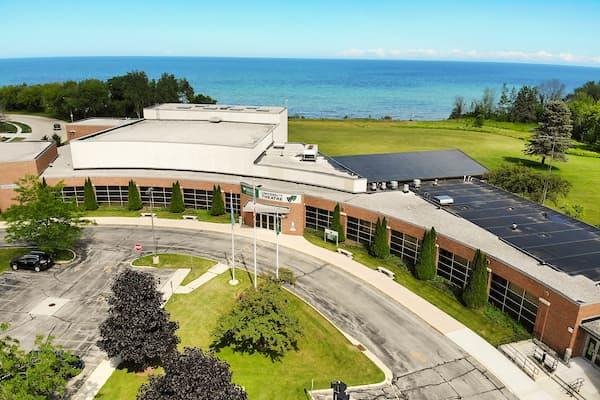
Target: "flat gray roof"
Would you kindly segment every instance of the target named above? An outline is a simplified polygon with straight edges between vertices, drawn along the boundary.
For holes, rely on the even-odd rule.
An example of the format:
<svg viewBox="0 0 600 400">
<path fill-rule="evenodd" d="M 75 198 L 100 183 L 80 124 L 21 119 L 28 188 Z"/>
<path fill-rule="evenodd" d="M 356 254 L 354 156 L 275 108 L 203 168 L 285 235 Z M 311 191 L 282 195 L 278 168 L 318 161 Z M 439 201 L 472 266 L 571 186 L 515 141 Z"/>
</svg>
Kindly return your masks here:
<svg viewBox="0 0 600 400">
<path fill-rule="evenodd" d="M 187 120 L 142 120 L 137 122 L 118 127 L 79 139 L 86 141 L 127 142 L 151 142 L 197 144 L 238 147 L 253 148 L 274 129 L 275 125 L 265 124 L 230 122 L 221 122 L 215 123 L 207 121 Z"/>
<path fill-rule="evenodd" d="M 145 108 L 150 109 L 181 111 L 189 111 L 200 112 L 204 111 L 209 112 L 217 112 L 247 113 L 266 114 L 278 114 L 284 111 L 286 107 L 276 106 L 251 106 L 235 105 L 213 104 L 195 104 L 173 103 L 165 103 L 152 106 Z"/>
<path fill-rule="evenodd" d="M 113 118 L 93 117 L 89 118 L 73 122 L 74 123 L 67 123 L 67 125 L 72 125 L 95 126 L 117 126 L 137 121 L 137 119 Z"/>
<path fill-rule="evenodd" d="M 21 141 L 19 142 L 0 142 L 0 162 L 18 162 L 34 160 L 42 153 L 54 143 L 47 141 Z"/>
</svg>

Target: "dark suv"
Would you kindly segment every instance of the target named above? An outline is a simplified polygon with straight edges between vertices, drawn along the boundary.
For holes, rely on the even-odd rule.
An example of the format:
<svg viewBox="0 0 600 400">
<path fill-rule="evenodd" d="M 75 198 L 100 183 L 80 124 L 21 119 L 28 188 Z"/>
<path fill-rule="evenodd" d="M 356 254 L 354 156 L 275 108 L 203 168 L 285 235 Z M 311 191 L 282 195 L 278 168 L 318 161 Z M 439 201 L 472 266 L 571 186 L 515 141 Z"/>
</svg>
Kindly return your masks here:
<svg viewBox="0 0 600 400">
<path fill-rule="evenodd" d="M 40 251 L 30 251 L 28 254 L 12 259 L 10 265 L 13 270 L 24 269 L 29 269 L 38 272 L 49 268 L 53 265 L 53 261 L 51 256 L 47 253 Z"/>
</svg>

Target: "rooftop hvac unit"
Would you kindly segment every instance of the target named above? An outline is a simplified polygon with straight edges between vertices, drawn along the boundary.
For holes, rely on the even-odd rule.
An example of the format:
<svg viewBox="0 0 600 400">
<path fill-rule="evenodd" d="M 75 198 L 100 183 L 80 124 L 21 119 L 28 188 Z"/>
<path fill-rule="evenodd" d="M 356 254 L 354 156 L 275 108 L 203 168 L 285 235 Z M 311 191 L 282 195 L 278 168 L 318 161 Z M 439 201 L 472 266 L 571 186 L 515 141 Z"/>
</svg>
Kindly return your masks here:
<svg viewBox="0 0 600 400">
<path fill-rule="evenodd" d="M 386 190 L 387 188 L 386 182 L 381 182 L 380 185 L 381 190 Z"/>
<path fill-rule="evenodd" d="M 390 188 L 393 190 L 397 190 L 398 188 L 398 181 L 391 181 L 390 184 Z"/>
<path fill-rule="evenodd" d="M 405 193 L 408 193 L 409 191 L 409 184 L 404 184 L 403 187 L 402 191 Z"/>
<path fill-rule="evenodd" d="M 447 195 L 438 195 L 433 198 L 438 204 L 443 205 L 450 205 L 454 203 L 454 202 L 453 198 Z"/>
<path fill-rule="evenodd" d="M 421 186 L 421 180 L 419 179 L 414 179 L 413 182 L 415 188 L 420 188 Z"/>
<path fill-rule="evenodd" d="M 375 182 L 371 182 L 370 184 L 370 188 L 372 191 L 376 191 L 377 189 L 377 183 Z"/>
<path fill-rule="evenodd" d="M 315 144 L 307 144 L 306 146 L 305 144 L 302 154 L 302 161 L 316 161 L 318 153 L 318 146 Z"/>
</svg>

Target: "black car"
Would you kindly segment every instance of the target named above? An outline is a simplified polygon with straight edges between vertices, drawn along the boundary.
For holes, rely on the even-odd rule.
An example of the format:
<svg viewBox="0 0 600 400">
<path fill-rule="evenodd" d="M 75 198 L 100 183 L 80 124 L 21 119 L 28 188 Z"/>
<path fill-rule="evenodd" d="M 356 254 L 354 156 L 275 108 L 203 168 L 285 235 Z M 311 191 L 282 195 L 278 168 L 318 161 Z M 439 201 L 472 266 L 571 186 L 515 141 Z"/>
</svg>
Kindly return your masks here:
<svg viewBox="0 0 600 400">
<path fill-rule="evenodd" d="M 40 251 L 30 251 L 29 253 L 19 257 L 12 259 L 10 263 L 11 267 L 15 271 L 19 269 L 29 269 L 38 272 L 49 268 L 53 265 L 53 261 L 51 256 L 47 253 Z"/>
</svg>

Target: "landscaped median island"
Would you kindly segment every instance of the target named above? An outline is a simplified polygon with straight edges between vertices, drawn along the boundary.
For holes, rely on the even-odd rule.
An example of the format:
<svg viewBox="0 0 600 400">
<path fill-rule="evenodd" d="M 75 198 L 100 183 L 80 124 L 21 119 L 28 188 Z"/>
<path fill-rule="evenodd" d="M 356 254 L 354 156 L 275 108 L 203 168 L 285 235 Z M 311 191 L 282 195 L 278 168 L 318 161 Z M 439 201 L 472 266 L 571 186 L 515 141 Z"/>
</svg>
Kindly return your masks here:
<svg viewBox="0 0 600 400">
<path fill-rule="evenodd" d="M 297 343 L 298 350 L 289 350 L 279 359 L 274 361 L 269 357 L 260 353 L 235 352 L 231 347 L 224 347 L 216 353 L 218 358 L 229 363 L 233 376 L 233 382 L 243 387 L 248 394 L 249 399 L 273 399 L 288 400 L 304 398 L 304 389 L 327 388 L 332 380 L 339 379 L 351 385 L 383 382 L 384 374 L 360 350 L 349 342 L 335 327 L 308 305 L 291 293 L 283 291 L 283 295 L 288 306 L 288 316 L 297 319 L 302 331 Z M 244 291 L 251 287 L 250 275 L 238 272 L 239 286 L 228 285 L 230 274 L 224 273 L 191 293 L 173 295 L 165 307 L 171 319 L 179 324 L 177 334 L 180 339 L 179 349 L 186 347 L 196 347 L 207 350 L 216 339 L 213 334 L 222 316 L 229 314 Z M 162 370 L 137 372 L 117 369 L 97 395 L 97 399 L 135 399 L 138 388 L 147 381 L 150 374 L 161 374 Z"/>
<path fill-rule="evenodd" d="M 340 243 L 339 247 L 351 252 L 354 260 L 372 269 L 379 267 L 384 267 L 395 273 L 395 281 L 442 310 L 472 330 L 494 346 L 530 338 L 531 336 L 524 327 L 490 304 L 486 304 L 482 309 L 478 310 L 467 308 L 462 304 L 460 294 L 455 287 L 442 278 L 437 277 L 430 281 L 418 280 L 400 258 L 391 255 L 383 259 L 379 259 L 371 256 L 366 248 L 360 244 Z M 314 244 L 335 252 L 337 248 L 333 243 L 323 241 L 323 236 L 320 232 L 306 229 L 304 235 L 305 239 Z"/>
<path fill-rule="evenodd" d="M 155 208 L 153 212 L 157 218 L 174 219 L 183 219 L 183 216 L 194 216 L 198 221 L 218 223 L 231 223 L 231 218 L 229 213 L 216 216 L 211 215 L 209 210 L 187 209 L 181 213 L 175 213 L 171 212 L 167 209 L 161 208 Z M 129 210 L 124 207 L 118 207 L 100 206 L 98 209 L 85 211 L 83 213 L 84 217 L 139 217 L 145 213 L 150 213 L 150 208 L 148 207 L 138 210 Z"/>
<path fill-rule="evenodd" d="M 159 264 L 153 264 L 152 262 L 153 254 L 148 255 L 137 258 L 132 263 L 133 266 L 137 266 L 161 268 L 189 268 L 190 270 L 181 284 L 185 285 L 191 282 L 205 273 L 212 267 L 218 263 L 215 261 L 196 256 L 184 254 L 159 253 Z"/>
</svg>

